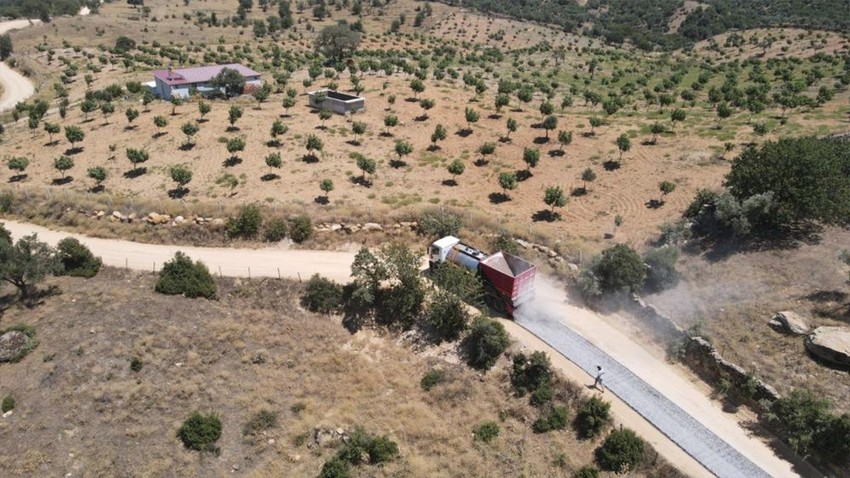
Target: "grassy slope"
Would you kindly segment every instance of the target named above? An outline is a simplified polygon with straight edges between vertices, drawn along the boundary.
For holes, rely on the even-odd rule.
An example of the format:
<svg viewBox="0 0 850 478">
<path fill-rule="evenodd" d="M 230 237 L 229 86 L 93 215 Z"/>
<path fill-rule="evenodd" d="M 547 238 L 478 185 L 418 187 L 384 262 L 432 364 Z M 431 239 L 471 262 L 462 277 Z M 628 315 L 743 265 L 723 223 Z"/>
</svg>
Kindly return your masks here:
<svg viewBox="0 0 850 478">
<path fill-rule="evenodd" d="M 41 345 L 21 363 L 0 365 L 0 395 L 12 394 L 18 402 L 13 415 L 0 422 L 0 474 L 6 476 L 56 476 L 71 472 L 79 476 L 114 476 L 115 470 L 126 470 L 130 476 L 224 476 L 237 464 L 246 476 L 314 476 L 334 449 L 295 445 L 298 435 L 310 434 L 315 427 L 350 428 L 358 424 L 375 433 L 386 434 L 399 443 L 403 458 L 382 469 L 361 469 L 361 476 L 563 476 L 590 461 L 595 443 L 578 441 L 573 431 L 534 435 L 530 426 L 537 414 L 524 399 L 512 398 L 507 387 L 506 359 L 484 377 L 450 361 L 456 356 L 450 349 L 415 352 L 406 344 L 368 332 L 349 335 L 336 319 L 304 312 L 297 306 L 298 283 L 279 282 L 221 283 L 221 300 L 214 302 L 155 295 L 152 276 L 108 269 L 92 280 L 59 278 L 48 281 L 62 290 L 31 311 L 12 305 L 3 312 L 0 325 L 25 322 L 37 327 Z M 224 427 L 219 458 L 184 450 L 175 434 L 182 420 L 194 409 L 220 412 Z M 260 407 L 279 412 L 279 426 L 254 440 L 242 438 L 241 427 Z M 501 436 L 488 445 L 474 442 L 470 432 L 480 421 L 500 419 Z M 419 388 L 420 377 L 434 365 L 446 369 L 451 381 L 427 393 Z M 141 372 L 130 372 L 129 357 L 138 356 L 145 362 Z M 551 463 L 561 453 L 565 454 L 566 468 L 557 468 Z M 251 363 L 259 352 L 267 358 L 264 364 Z M 307 406 L 300 414 L 290 410 L 297 402 Z M 670 473 L 656 466 L 654 473 Z"/>
</svg>

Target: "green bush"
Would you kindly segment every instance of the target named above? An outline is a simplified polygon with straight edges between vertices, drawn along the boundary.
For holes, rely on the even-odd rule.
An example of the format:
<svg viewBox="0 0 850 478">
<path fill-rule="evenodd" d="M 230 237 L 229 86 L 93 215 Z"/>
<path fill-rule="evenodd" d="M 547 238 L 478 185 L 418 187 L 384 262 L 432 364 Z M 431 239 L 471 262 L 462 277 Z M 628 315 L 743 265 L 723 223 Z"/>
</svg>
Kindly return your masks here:
<svg viewBox="0 0 850 478">
<path fill-rule="evenodd" d="M 318 274 L 314 274 L 309 280 L 307 284 L 304 299 L 304 304 L 310 311 L 326 314 L 336 311 L 341 305 L 343 301 L 343 290 L 342 286 Z"/>
<path fill-rule="evenodd" d="M 24 347 L 19 350 L 17 354 L 9 359 L 9 363 L 15 363 L 21 360 L 38 346 L 39 342 L 36 336 L 35 328 L 31 326 L 23 324 L 16 324 L 4 330 L 0 330 L 0 336 L 1 336 L 8 332 L 14 331 L 18 331 L 23 333 L 27 336 L 28 340 Z"/>
<path fill-rule="evenodd" d="M 142 361 L 139 357 L 135 356 L 130 359 L 130 367 L 131 371 L 136 372 L 137 372 L 141 371 L 143 367 L 143 363 Z"/>
<path fill-rule="evenodd" d="M 0 406 L 0 412 L 5 413 L 14 409 L 16 405 L 15 399 L 11 395 L 7 395 L 2 401 L 2 406 Z"/>
<path fill-rule="evenodd" d="M 178 251 L 173 259 L 164 264 L 155 287 L 156 292 L 169 295 L 183 295 L 190 298 L 203 297 L 210 299 L 216 298 L 216 285 L 212 276 L 206 266 L 201 261 L 192 262 L 188 256 Z"/>
<path fill-rule="evenodd" d="M 484 318 L 478 318 L 475 321 L 467 338 L 464 343 L 465 347 L 467 364 L 475 368 L 485 370 L 490 369 L 496 362 L 501 354 L 508 348 L 510 341 L 503 325 L 498 322 Z"/>
<path fill-rule="evenodd" d="M 420 387 L 425 391 L 429 391 L 438 385 L 445 381 L 445 373 L 441 370 L 432 370 L 425 373 L 422 378 L 420 382 Z"/>
<path fill-rule="evenodd" d="M 14 199 L 14 195 L 9 191 L 5 191 L 0 194 L 0 212 L 7 213 L 11 212 Z"/>
<path fill-rule="evenodd" d="M 277 425 L 277 413 L 263 409 L 253 415 L 243 427 L 242 433 L 246 436 L 253 435 L 268 429 L 272 428 Z"/>
<path fill-rule="evenodd" d="M 216 451 L 213 444 L 221 437 L 222 429 L 221 420 L 217 414 L 213 413 L 205 415 L 195 411 L 185 420 L 179 429 L 177 435 L 187 449 L 199 451 Z"/>
<path fill-rule="evenodd" d="M 334 456 L 324 463 L 318 478 L 350 478 L 351 474 L 349 470 L 349 464 L 338 455 Z"/>
<path fill-rule="evenodd" d="M 483 304 L 483 298 L 484 292 L 482 278 L 476 273 L 467 268 L 448 263 L 444 263 L 437 265 L 430 270 L 430 277 L 433 283 L 440 289 L 453 294 L 463 300 L 475 304 Z"/>
<path fill-rule="evenodd" d="M 311 219 L 304 214 L 293 219 L 289 227 L 290 233 L 290 238 L 297 243 L 302 243 L 311 237 L 313 232 L 312 223 Z"/>
<path fill-rule="evenodd" d="M 278 218 L 274 218 L 269 221 L 266 224 L 264 232 L 264 238 L 266 242 L 277 242 L 283 240 L 286 236 L 287 228 L 287 224 L 285 220 Z"/>
<path fill-rule="evenodd" d="M 533 394 L 531 400 L 533 405 L 541 405 L 551 400 L 552 396 L 551 384 L 552 378 L 551 366 L 547 356 L 544 352 L 534 351 L 529 358 L 524 353 L 519 353 L 514 356 L 510 378 L 516 395 L 522 397 L 529 393 Z"/>
<path fill-rule="evenodd" d="M 358 465 L 363 463 L 365 458 L 369 464 L 376 465 L 388 462 L 398 456 L 399 452 L 397 444 L 385 436 L 374 436 L 367 433 L 362 428 L 357 428 L 348 436 L 348 440 L 339 451 L 337 455 L 340 459 L 352 465 Z"/>
<path fill-rule="evenodd" d="M 840 416 L 833 417 L 826 426 L 817 436 L 815 442 L 819 454 L 839 466 L 845 466 L 850 460 L 850 416 L 846 413 Z"/>
<path fill-rule="evenodd" d="M 494 439 L 499 435 L 500 431 L 499 425 L 493 421 L 487 421 L 475 428 L 473 432 L 475 440 L 479 441 L 488 442 L 492 441 Z"/>
<path fill-rule="evenodd" d="M 566 428 L 568 423 L 568 411 L 566 407 L 555 405 L 550 410 L 547 415 L 539 417 L 533 424 L 532 428 L 535 433 L 544 433 L 555 430 L 562 430 Z"/>
<path fill-rule="evenodd" d="M 253 204 L 249 204 L 241 207 L 237 215 L 228 219 L 226 226 L 226 232 L 227 236 L 232 238 L 239 237 L 250 239 L 256 237 L 259 232 L 262 222 L 262 215 L 259 207 Z"/>
<path fill-rule="evenodd" d="M 419 234 L 430 237 L 437 238 L 448 236 L 458 236 L 463 223 L 462 217 L 454 213 L 441 210 L 430 210 L 422 213 L 419 220 L 417 229 Z"/>
<path fill-rule="evenodd" d="M 602 290 L 608 292 L 614 292 L 624 289 L 632 291 L 637 291 L 643 286 L 646 275 L 646 266 L 638 254 L 631 248 L 624 244 L 617 244 L 601 252 L 601 257 L 592 271 L 599 280 L 599 284 Z"/>
<path fill-rule="evenodd" d="M 599 470 L 595 467 L 591 465 L 587 465 L 577 470 L 573 473 L 572 478 L 599 478 Z"/>
<path fill-rule="evenodd" d="M 430 304 L 426 313 L 426 321 L 434 331 L 438 341 L 444 340 L 449 341 L 457 340 L 463 332 L 467 329 L 470 317 L 465 304 L 456 296 L 448 292 L 442 291 L 437 293 Z"/>
<path fill-rule="evenodd" d="M 503 232 L 491 240 L 491 251 L 500 251 L 514 255 L 519 254 L 519 245 L 513 237 Z"/>
<path fill-rule="evenodd" d="M 818 437 L 825 430 L 832 419 L 831 404 L 828 399 L 820 398 L 807 390 L 796 389 L 787 396 L 773 402 L 771 408 L 772 418 L 779 423 L 781 433 L 796 452 L 804 456 L 809 455 L 813 450 Z"/>
<path fill-rule="evenodd" d="M 632 429 L 624 428 L 611 432 L 600 447 L 595 450 L 596 461 L 603 470 L 619 473 L 630 471 L 636 469 L 639 464 L 643 461 L 645 450 L 645 442 Z"/>
<path fill-rule="evenodd" d="M 60 241 L 57 246 L 57 250 L 61 261 L 64 267 L 62 274 L 74 277 L 82 277 L 89 278 L 93 277 L 99 272 L 102 262 L 99 258 L 95 257 L 87 247 L 74 238 L 68 237 Z"/>
<path fill-rule="evenodd" d="M 659 291 L 676 284 L 678 278 L 678 273 L 676 269 L 676 263 L 679 257 L 679 251 L 677 247 L 669 245 L 648 250 L 644 257 L 644 262 L 647 267 L 646 285 L 655 290 Z"/>
<path fill-rule="evenodd" d="M 598 436 L 604 429 L 610 421 L 610 403 L 603 401 L 597 397 L 593 397 L 581 404 L 577 412 L 576 421 L 576 426 L 578 433 L 581 438 L 588 439 Z"/>
</svg>

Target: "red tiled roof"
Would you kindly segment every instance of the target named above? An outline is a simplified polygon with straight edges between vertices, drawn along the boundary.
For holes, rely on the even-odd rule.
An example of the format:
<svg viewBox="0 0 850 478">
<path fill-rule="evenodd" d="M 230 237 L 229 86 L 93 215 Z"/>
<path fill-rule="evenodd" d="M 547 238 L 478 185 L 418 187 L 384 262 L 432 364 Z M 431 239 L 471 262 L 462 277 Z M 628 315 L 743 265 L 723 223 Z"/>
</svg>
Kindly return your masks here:
<svg viewBox="0 0 850 478">
<path fill-rule="evenodd" d="M 155 70 L 153 73 L 154 77 L 171 86 L 207 82 L 217 75 L 225 68 L 233 69 L 237 71 L 242 75 L 246 77 L 253 76 L 260 76 L 260 73 L 253 70 L 240 64 L 229 64 L 225 65 L 212 65 L 199 67 L 172 69 L 169 73 L 169 70 Z"/>
</svg>

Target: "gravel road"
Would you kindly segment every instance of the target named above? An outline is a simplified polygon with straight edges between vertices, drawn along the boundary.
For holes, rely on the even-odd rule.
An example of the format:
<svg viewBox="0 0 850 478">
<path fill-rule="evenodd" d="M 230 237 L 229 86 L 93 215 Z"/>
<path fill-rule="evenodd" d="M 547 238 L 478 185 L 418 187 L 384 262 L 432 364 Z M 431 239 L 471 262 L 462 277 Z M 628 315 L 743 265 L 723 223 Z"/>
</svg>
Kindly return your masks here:
<svg viewBox="0 0 850 478">
<path fill-rule="evenodd" d="M 0 99 L 0 113 L 12 108 L 19 102 L 25 100 L 35 93 L 34 86 L 27 78 L 12 69 L 4 63 L 0 63 L 0 84 L 2 84 L 3 93 Z M 12 21 L 0 22 L 0 35 L 9 31 L 24 28 L 30 26 L 30 20 L 10 20 Z M 38 20 L 32 20 L 33 24 L 39 22 Z"/>
</svg>

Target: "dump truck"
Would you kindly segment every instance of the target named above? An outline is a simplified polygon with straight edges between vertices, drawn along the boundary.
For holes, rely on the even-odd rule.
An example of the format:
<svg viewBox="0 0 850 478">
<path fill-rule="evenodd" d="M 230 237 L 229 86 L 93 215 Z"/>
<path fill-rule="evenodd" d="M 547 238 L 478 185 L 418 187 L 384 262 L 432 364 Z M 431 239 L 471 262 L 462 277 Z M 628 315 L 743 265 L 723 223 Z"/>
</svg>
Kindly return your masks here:
<svg viewBox="0 0 850 478">
<path fill-rule="evenodd" d="M 535 265 L 519 257 L 501 251 L 489 255 L 480 250 L 463 243 L 457 237 L 447 236 L 432 243 L 429 249 L 429 267 L 433 269 L 448 264 L 464 267 L 479 274 L 484 285 L 485 301 L 494 311 L 512 316 L 516 308 L 533 297 L 535 289 L 534 282 L 536 271 Z"/>
</svg>

